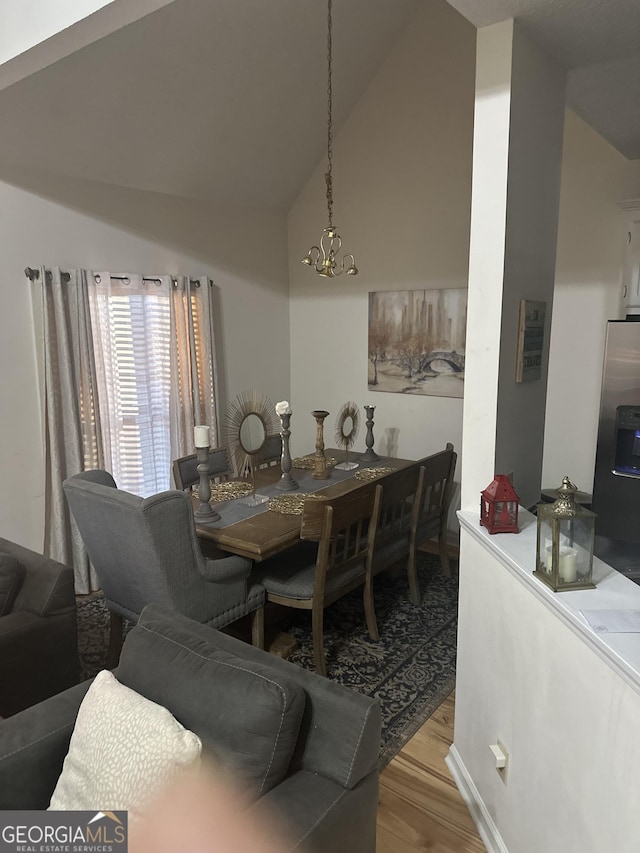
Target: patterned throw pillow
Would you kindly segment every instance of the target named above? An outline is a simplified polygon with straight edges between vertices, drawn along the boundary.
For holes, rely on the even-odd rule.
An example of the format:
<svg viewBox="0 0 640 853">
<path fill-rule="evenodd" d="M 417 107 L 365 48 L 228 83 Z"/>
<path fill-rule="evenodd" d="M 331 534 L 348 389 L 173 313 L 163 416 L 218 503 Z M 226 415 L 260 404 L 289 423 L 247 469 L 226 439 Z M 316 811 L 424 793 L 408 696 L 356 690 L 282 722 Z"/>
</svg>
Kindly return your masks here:
<svg viewBox="0 0 640 853">
<path fill-rule="evenodd" d="M 181 725 L 167 709 L 145 698 L 117 681 L 111 672 L 105 670 L 98 674 L 81 704 L 66 758 L 49 806 L 52 810 L 128 810 L 130 819 L 137 817 L 162 789 L 179 771 L 195 767 L 200 763 L 201 739 Z"/>
</svg>

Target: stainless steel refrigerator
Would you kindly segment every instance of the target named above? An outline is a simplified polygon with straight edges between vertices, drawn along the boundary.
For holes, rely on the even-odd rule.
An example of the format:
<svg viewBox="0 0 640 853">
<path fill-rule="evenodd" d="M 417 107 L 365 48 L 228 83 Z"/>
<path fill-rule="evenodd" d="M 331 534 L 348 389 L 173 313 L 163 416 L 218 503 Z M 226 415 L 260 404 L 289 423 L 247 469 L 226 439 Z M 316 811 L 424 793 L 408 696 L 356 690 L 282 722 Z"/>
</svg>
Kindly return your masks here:
<svg viewBox="0 0 640 853">
<path fill-rule="evenodd" d="M 597 514 L 596 533 L 598 537 L 626 543 L 640 543 L 640 321 L 608 321 L 607 328 L 592 507 Z M 640 554 L 640 549 L 633 550 Z"/>
</svg>

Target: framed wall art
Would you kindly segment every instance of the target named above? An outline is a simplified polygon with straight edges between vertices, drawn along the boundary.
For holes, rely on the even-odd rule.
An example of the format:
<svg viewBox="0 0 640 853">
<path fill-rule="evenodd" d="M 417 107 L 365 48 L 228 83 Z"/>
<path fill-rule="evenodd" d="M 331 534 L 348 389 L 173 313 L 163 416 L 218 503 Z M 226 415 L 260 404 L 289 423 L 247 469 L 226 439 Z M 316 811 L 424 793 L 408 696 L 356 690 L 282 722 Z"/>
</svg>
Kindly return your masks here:
<svg viewBox="0 0 640 853">
<path fill-rule="evenodd" d="M 368 390 L 412 394 L 457 397 L 463 397 L 465 356 L 467 288 L 370 292 L 369 297 L 368 361 Z"/>
<path fill-rule="evenodd" d="M 519 327 L 516 366 L 516 382 L 526 382 L 541 379 L 542 363 L 542 353 L 544 341 L 544 330 L 546 310 L 546 302 L 520 300 Z"/>
</svg>

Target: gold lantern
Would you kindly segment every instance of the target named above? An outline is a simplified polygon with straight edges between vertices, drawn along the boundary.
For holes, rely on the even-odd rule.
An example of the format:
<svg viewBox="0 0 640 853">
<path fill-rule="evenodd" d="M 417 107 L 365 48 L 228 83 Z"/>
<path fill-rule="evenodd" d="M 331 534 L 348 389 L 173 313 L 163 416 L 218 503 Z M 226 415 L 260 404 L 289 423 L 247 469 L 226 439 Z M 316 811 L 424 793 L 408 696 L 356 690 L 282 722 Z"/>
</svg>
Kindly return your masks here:
<svg viewBox="0 0 640 853">
<path fill-rule="evenodd" d="M 537 509 L 537 526 L 536 569 L 532 573 L 555 591 L 586 589 L 596 588 L 592 581 L 592 570 L 596 514 L 575 502 L 575 495 L 577 490 L 568 477 L 564 477 L 561 486 L 558 490 L 558 499 L 552 504 L 540 504 Z"/>
</svg>

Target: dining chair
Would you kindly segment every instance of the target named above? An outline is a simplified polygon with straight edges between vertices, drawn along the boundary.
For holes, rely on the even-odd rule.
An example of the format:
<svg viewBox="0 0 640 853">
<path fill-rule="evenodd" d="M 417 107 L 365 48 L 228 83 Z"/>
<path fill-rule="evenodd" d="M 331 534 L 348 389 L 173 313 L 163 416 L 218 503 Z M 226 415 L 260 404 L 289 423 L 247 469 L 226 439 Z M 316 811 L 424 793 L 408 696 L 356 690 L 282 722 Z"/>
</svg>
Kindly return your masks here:
<svg viewBox="0 0 640 853">
<path fill-rule="evenodd" d="M 172 461 L 173 479 L 178 490 L 188 490 L 194 485 L 198 484 L 200 479 L 197 467 L 198 462 L 196 454 L 191 454 Z M 227 449 L 223 447 L 209 449 L 209 477 L 217 482 L 224 482 L 234 475 Z"/>
<path fill-rule="evenodd" d="M 420 510 L 417 516 L 414 534 L 415 548 L 436 537 L 438 538 L 439 554 L 444 574 L 449 578 L 451 574 L 447 544 L 447 520 L 453 492 L 453 480 L 457 457 L 453 444 L 447 442 L 446 449 L 419 460 L 419 464 L 425 468 Z M 414 559 L 413 571 L 414 583 L 417 591 L 417 572 Z"/>
<path fill-rule="evenodd" d="M 379 513 L 370 562 L 371 570 L 367 574 L 364 593 L 366 610 L 375 613 L 373 578 L 382 571 L 397 565 L 402 561 L 406 561 L 410 595 L 413 604 L 419 604 L 420 600 L 415 563 L 416 545 L 414 531 L 416 530 L 426 469 L 417 462 L 410 466 L 396 471 L 386 476 L 383 482 L 376 485 L 379 503 Z M 378 625 L 374 617 L 372 624 Z M 372 639 L 378 639 L 377 635 Z"/>
<path fill-rule="evenodd" d="M 112 475 L 99 468 L 74 475 L 62 483 L 73 516 L 105 597 L 110 614 L 110 636 L 108 667 L 117 663 L 122 640 L 123 617 L 135 623 L 145 605 L 153 602 L 215 628 L 222 628 L 248 614 L 252 614 L 252 643 L 260 647 L 264 645 L 264 588 L 250 577 L 252 562 L 234 555 L 219 559 L 205 559 L 200 548 L 195 527 L 191 497 L 187 493 L 173 490 L 143 498 L 118 489 Z"/>
<path fill-rule="evenodd" d="M 319 674 L 326 676 L 327 670 L 324 648 L 324 609 L 352 590 L 364 585 L 369 563 L 379 510 L 378 493 L 372 484 L 370 488 L 362 489 L 334 498 L 320 498 L 305 500 L 299 545 L 259 564 L 254 570 L 256 578 L 265 588 L 267 601 L 291 608 L 310 610 L 312 615 L 312 631 L 315 667 Z M 365 610 L 367 628 L 372 637 L 376 636 L 375 614 Z"/>
<path fill-rule="evenodd" d="M 273 434 L 266 437 L 262 447 L 256 456 L 256 463 L 258 468 L 262 468 L 269 467 L 276 464 L 280 464 L 282 453 L 282 439 L 280 434 Z"/>
</svg>

